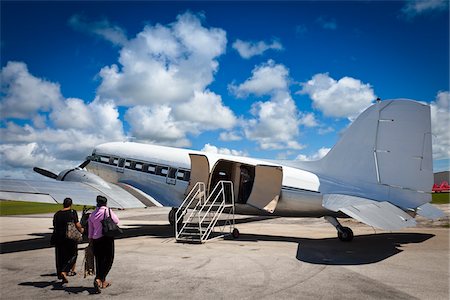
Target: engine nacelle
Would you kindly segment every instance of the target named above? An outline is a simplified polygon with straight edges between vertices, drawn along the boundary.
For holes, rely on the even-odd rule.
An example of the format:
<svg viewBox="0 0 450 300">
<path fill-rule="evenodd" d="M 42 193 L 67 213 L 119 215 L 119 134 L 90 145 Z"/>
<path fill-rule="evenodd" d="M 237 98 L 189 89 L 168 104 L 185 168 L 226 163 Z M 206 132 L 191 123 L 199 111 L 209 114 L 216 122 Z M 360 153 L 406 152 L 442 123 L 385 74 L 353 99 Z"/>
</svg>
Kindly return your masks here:
<svg viewBox="0 0 450 300">
<path fill-rule="evenodd" d="M 75 169 L 68 169 L 61 172 L 59 174 L 56 180 L 63 181 L 79 182 L 95 184 L 96 185 L 100 185 L 109 188 L 109 184 L 100 177 L 94 174 L 76 167 Z"/>
</svg>

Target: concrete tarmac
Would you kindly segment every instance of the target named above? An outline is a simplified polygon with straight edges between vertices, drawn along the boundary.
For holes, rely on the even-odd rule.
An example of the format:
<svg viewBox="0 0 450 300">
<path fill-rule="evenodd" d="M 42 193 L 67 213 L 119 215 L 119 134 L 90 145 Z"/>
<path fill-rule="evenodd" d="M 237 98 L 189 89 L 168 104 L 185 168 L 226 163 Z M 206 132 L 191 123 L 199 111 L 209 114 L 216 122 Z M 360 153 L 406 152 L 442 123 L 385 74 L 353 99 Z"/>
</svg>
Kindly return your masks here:
<svg viewBox="0 0 450 300">
<path fill-rule="evenodd" d="M 336 229 L 322 219 L 293 218 L 239 217 L 236 226 L 242 235 L 237 239 L 220 239 L 203 244 L 184 244 L 175 242 L 172 227 L 167 224 L 167 208 L 151 208 L 136 210 L 118 211 L 122 226 L 125 230 L 123 236 L 116 240 L 116 255 L 114 264 L 108 278 L 112 285 L 97 295 L 93 294 L 93 276 L 83 277 L 83 261 L 85 244 L 80 244 L 77 265 L 77 275 L 69 278 L 69 284 L 61 285 L 56 277 L 54 263 L 54 249 L 49 246 L 52 223 L 52 214 L 26 216 L 0 217 L 0 299 L 37 299 L 78 298 L 100 299 L 113 297 L 117 299 L 361 299 L 449 299 L 449 229 L 430 225 L 393 232 L 378 231 L 352 220 L 343 220 L 344 225 L 353 228 L 355 239 L 349 243 L 340 242 L 336 237 Z"/>
</svg>

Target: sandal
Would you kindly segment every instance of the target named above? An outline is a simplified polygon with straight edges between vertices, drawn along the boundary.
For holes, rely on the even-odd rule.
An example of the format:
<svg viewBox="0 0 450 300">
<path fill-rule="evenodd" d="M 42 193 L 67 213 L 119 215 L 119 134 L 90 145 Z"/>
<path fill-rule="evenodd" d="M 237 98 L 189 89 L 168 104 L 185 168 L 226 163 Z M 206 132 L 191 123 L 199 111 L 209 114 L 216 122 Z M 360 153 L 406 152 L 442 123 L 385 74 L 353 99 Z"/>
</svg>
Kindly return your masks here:
<svg viewBox="0 0 450 300">
<path fill-rule="evenodd" d="M 69 271 L 67 274 L 67 276 L 73 276 L 77 275 L 77 273 L 72 271 Z"/>
<path fill-rule="evenodd" d="M 110 284 L 112 283 L 104 281 L 103 284 L 102 289 L 104 289 L 112 285 Z"/>
<path fill-rule="evenodd" d="M 102 293 L 101 292 L 100 287 L 96 279 L 95 279 L 93 283 L 95 289 L 95 293 L 98 294 Z"/>
</svg>

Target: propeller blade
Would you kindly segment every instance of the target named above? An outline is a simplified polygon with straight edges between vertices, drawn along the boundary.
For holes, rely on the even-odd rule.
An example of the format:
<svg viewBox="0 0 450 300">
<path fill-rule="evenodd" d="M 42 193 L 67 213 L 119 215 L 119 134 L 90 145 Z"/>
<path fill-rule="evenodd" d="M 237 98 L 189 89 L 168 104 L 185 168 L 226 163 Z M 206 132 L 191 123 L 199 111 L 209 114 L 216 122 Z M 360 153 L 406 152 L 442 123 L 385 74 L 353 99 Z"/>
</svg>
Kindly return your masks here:
<svg viewBox="0 0 450 300">
<path fill-rule="evenodd" d="M 80 169 L 82 169 L 87 166 L 90 162 L 90 160 L 87 160 L 85 161 L 81 164 L 79 166 Z"/>
<path fill-rule="evenodd" d="M 57 177 L 59 176 L 54 173 L 50 171 L 36 167 L 34 167 L 33 170 L 38 173 L 42 175 L 53 179 L 57 179 Z"/>
</svg>

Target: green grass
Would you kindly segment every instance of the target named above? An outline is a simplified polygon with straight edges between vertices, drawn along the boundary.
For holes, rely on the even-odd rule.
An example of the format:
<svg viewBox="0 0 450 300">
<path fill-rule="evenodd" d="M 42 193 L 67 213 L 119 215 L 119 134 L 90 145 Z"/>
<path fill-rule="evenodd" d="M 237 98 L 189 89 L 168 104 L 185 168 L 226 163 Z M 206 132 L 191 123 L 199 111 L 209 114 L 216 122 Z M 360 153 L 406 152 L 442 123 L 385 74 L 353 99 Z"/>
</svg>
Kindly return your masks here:
<svg viewBox="0 0 450 300">
<path fill-rule="evenodd" d="M 437 204 L 448 204 L 450 201 L 450 193 L 433 193 L 432 196 L 432 202 L 430 203 Z"/>
<path fill-rule="evenodd" d="M 35 203 L 33 202 L 11 201 L 0 200 L 0 216 L 11 215 L 22 215 L 31 214 L 50 213 L 54 213 L 63 208 L 62 204 Z M 74 205 L 71 207 L 79 212 L 82 212 L 83 206 L 78 205 Z"/>
</svg>

